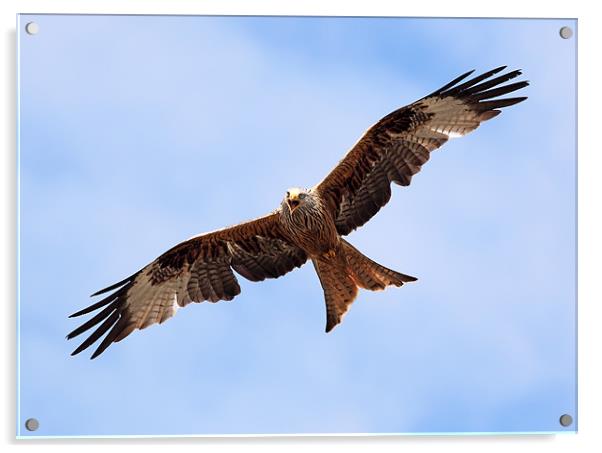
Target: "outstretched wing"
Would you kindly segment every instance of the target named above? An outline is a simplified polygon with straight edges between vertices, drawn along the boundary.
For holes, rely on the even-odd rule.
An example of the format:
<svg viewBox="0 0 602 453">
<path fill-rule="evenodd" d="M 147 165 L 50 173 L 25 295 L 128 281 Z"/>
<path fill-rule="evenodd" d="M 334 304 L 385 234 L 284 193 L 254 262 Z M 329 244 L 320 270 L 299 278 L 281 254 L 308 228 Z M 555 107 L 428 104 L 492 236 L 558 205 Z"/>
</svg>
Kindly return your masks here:
<svg viewBox="0 0 602 453">
<path fill-rule="evenodd" d="M 193 302 L 231 300 L 242 291 L 232 270 L 252 281 L 261 281 L 267 278 L 276 278 L 304 264 L 307 259 L 306 252 L 288 242 L 279 225 L 278 212 L 232 227 L 194 237 L 177 245 L 128 278 L 97 292 L 94 296 L 114 291 L 98 302 L 72 315 L 76 317 L 103 308 L 100 312 L 69 334 L 67 338 L 71 339 L 96 326 L 94 331 L 71 355 L 77 354 L 87 348 L 107 333 L 91 358 L 97 357 L 112 343 L 123 339 L 136 329 L 142 329 L 156 323 L 161 323 L 174 315 L 178 308 Z"/>
<path fill-rule="evenodd" d="M 491 77 L 507 68 L 503 66 L 459 84 L 474 71 L 464 74 L 422 99 L 391 113 L 372 126 L 328 176 L 315 187 L 334 215 L 339 234 L 345 235 L 367 222 L 389 201 L 391 194 L 391 182 L 405 186 L 409 185 L 412 177 L 429 158 L 431 152 L 443 145 L 448 139 L 462 136 L 476 129 L 481 123 L 494 117 L 500 113 L 500 109 L 523 101 L 527 97 L 498 98 L 529 85 L 526 81 L 503 84 L 521 74 L 519 69 L 496 77 Z"/>
</svg>

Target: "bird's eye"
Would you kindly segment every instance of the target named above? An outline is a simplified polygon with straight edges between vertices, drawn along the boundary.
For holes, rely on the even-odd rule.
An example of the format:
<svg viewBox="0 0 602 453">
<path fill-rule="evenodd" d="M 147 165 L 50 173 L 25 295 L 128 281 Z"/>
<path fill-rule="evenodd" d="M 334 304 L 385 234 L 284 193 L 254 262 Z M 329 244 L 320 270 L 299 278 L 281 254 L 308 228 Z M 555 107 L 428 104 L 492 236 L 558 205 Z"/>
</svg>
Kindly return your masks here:
<svg viewBox="0 0 602 453">
<path fill-rule="evenodd" d="M 303 200 L 306 196 L 306 195 L 305 193 L 301 193 L 300 195 L 299 193 L 299 199 Z"/>
</svg>

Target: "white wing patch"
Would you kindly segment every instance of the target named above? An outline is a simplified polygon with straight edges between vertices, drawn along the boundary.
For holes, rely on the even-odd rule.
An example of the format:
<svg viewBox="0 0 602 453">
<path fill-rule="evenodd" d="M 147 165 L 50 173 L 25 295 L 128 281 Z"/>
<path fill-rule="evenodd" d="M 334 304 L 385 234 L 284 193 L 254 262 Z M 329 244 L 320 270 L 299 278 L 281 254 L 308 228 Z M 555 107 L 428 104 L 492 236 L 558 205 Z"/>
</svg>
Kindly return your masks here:
<svg viewBox="0 0 602 453">
<path fill-rule="evenodd" d="M 432 98 L 426 99 L 420 102 L 426 113 L 433 115 L 428 121 L 421 125 L 418 129 L 425 129 L 431 133 L 443 134 L 447 138 L 459 138 L 471 132 L 477 128 L 481 121 L 479 117 L 479 113 L 471 110 L 464 101 L 451 97 L 446 97 L 442 98 Z"/>
<path fill-rule="evenodd" d="M 178 295 L 185 294 L 185 286 L 189 278 L 189 273 L 187 268 L 179 275 L 159 283 L 152 282 L 147 268 L 137 276 L 134 284 L 128 294 L 126 309 L 130 316 L 130 324 L 136 329 L 143 329 L 155 323 L 162 323 L 173 316 L 181 306 L 186 305 L 185 301 L 179 300 Z M 151 267 L 156 263 L 151 263 Z"/>
<path fill-rule="evenodd" d="M 449 138 L 458 138 L 463 136 L 467 133 L 465 132 L 461 132 L 449 127 L 445 128 L 446 127 L 431 127 L 430 130 L 434 132 L 440 133 L 445 135 Z"/>
<path fill-rule="evenodd" d="M 177 293 L 174 293 L 173 296 L 172 309 L 171 316 L 174 316 L 180 307 L 180 306 L 178 303 L 178 297 Z"/>
</svg>

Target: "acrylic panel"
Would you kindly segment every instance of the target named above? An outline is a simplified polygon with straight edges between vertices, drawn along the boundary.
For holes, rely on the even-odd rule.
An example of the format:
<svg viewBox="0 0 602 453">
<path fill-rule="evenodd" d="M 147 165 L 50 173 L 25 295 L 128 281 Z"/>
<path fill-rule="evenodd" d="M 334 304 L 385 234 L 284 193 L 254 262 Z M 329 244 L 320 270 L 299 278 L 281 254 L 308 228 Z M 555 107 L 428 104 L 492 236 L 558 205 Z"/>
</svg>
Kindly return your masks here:
<svg viewBox="0 0 602 453">
<path fill-rule="evenodd" d="M 577 431 L 576 369 L 576 19 L 498 19 L 39 15 L 18 16 L 18 323 L 17 436 L 64 436 L 328 434 L 540 433 Z M 305 248 L 273 237 L 275 229 L 254 234 L 252 243 L 218 238 L 200 252 L 184 248 L 137 281 L 139 310 L 129 325 L 140 328 L 149 317 L 167 321 L 136 331 L 89 361 L 102 338 L 81 353 L 70 355 L 94 330 L 68 340 L 64 337 L 103 310 L 68 318 L 102 298 L 89 295 L 137 272 L 172 247 L 193 236 L 259 217 L 278 209 L 304 214 L 319 192 L 332 214 L 319 230 L 339 233 L 367 223 L 344 237 L 361 253 L 386 267 L 419 279 L 380 291 L 360 290 L 341 323 L 327 333 L 323 284 L 334 292 L 369 285 L 351 248 L 343 252 L 312 235 Z M 389 113 L 424 97 L 471 69 L 477 71 L 454 86 L 502 65 L 508 66 L 482 83 L 521 68 L 522 74 L 501 86 L 528 80 L 509 93 L 481 95 L 499 86 L 439 90 L 437 100 L 382 122 L 353 168 L 361 176 L 333 182 L 325 191 L 297 192 L 290 187 L 310 188 L 322 181 L 371 125 Z M 236 276 L 241 292 L 232 301 L 189 303 L 168 320 L 174 302 L 203 296 L 203 285 L 213 281 L 213 298 L 231 298 L 237 290 L 230 276 Z M 415 173 L 410 184 L 389 164 L 408 150 L 417 142 L 404 171 Z M 388 197 L 378 178 L 396 179 L 389 202 L 368 221 L 361 217 Z M 171 284 L 158 310 L 143 304 L 164 280 Z M 492 119 L 499 97 L 528 96 Z M 279 278 L 253 282 L 258 273 L 285 272 L 274 268 L 299 265 L 307 263 Z M 122 305 L 107 305 L 112 324 L 125 318 Z M 388 166 L 368 182 L 367 175 L 389 158 Z M 264 270 L 248 270 L 262 259 Z M 474 132 L 455 139 L 487 118 Z M 328 323 L 340 320 L 333 311 Z"/>
</svg>

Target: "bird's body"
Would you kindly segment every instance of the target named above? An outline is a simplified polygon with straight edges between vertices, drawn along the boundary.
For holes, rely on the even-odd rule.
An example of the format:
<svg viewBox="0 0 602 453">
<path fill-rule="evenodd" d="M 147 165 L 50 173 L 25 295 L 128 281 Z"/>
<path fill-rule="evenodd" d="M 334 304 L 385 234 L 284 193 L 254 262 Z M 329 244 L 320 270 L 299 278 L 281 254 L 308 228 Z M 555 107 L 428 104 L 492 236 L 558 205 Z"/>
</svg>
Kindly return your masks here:
<svg viewBox="0 0 602 453">
<path fill-rule="evenodd" d="M 339 246 L 340 236 L 336 229 L 335 220 L 329 211 L 325 208 L 321 199 L 315 191 L 293 188 L 287 191 L 287 195 L 283 201 L 279 214 L 279 219 L 288 238 L 292 243 L 306 252 L 310 258 L 314 259 L 333 251 Z M 297 200 L 299 204 L 291 209 L 289 204 L 292 197 L 293 202 Z"/>
<path fill-rule="evenodd" d="M 335 220 L 317 189 L 304 190 L 292 187 L 287 193 L 279 213 L 279 221 L 288 240 L 304 251 L 313 264 L 324 291 L 327 310 L 326 332 L 330 331 L 339 323 L 356 296 L 359 287 L 372 290 L 382 289 L 390 285 L 400 286 L 405 282 L 415 281 L 416 278 L 393 271 L 378 264 L 363 255 L 342 238 L 337 230 Z"/>
<path fill-rule="evenodd" d="M 105 335 L 92 357 L 96 357 L 114 342 L 120 341 L 134 331 L 169 319 L 178 309 L 192 302 L 231 300 L 242 291 L 234 272 L 253 282 L 279 277 L 311 260 L 323 288 L 327 312 L 326 332 L 330 331 L 339 323 L 360 289 L 380 290 L 390 286 L 399 286 L 417 279 L 389 269 L 369 259 L 342 238 L 371 219 L 391 198 L 391 183 L 406 186 L 429 158 L 431 152 L 443 145 L 449 138 L 465 135 L 478 127 L 480 123 L 499 115 L 500 109 L 523 101 L 526 97 L 504 98 L 498 97 L 528 86 L 527 82 L 504 83 L 521 74 L 517 71 L 491 78 L 506 67 L 500 67 L 461 83 L 472 71 L 461 76 L 427 96 L 387 115 L 370 128 L 324 180 L 310 189 L 293 188 L 288 190 L 279 208 L 263 217 L 231 227 L 197 236 L 177 245 L 131 276 L 94 294 L 110 293 L 98 302 L 72 315 L 77 316 L 100 310 L 97 314 L 69 334 L 70 339 L 94 327 L 94 331 L 72 354 L 78 354 Z M 393 248 L 399 240 L 392 240 Z"/>
</svg>

